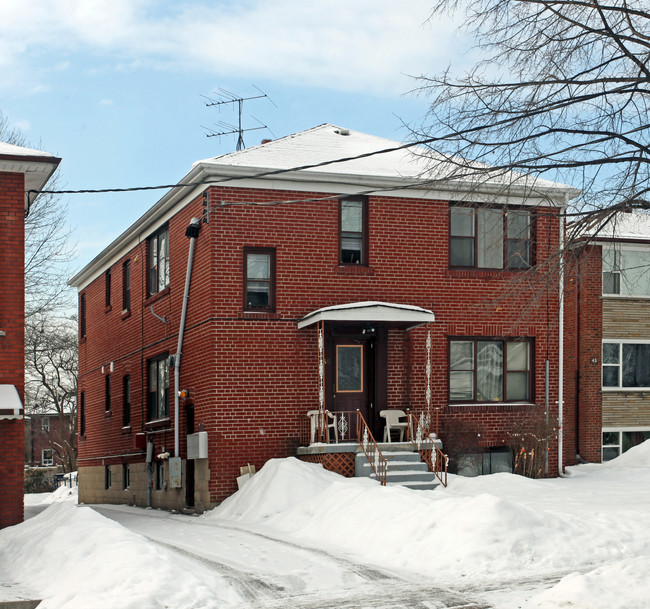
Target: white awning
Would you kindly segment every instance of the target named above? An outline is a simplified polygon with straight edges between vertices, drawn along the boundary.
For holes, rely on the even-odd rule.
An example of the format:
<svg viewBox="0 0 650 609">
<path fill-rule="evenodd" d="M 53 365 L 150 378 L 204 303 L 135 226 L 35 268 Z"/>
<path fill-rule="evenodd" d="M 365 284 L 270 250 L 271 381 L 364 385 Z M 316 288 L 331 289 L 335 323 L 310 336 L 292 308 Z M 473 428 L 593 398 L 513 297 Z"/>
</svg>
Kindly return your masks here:
<svg viewBox="0 0 650 609">
<path fill-rule="evenodd" d="M 321 321 L 373 322 L 386 322 L 410 328 L 435 321 L 435 317 L 433 312 L 417 306 L 373 301 L 367 301 L 327 307 L 311 312 L 298 322 L 298 330 Z"/>
<path fill-rule="evenodd" d="M 0 419 L 20 419 L 24 418 L 24 409 L 17 390 L 14 385 L 4 384 L 0 386 Z"/>
</svg>

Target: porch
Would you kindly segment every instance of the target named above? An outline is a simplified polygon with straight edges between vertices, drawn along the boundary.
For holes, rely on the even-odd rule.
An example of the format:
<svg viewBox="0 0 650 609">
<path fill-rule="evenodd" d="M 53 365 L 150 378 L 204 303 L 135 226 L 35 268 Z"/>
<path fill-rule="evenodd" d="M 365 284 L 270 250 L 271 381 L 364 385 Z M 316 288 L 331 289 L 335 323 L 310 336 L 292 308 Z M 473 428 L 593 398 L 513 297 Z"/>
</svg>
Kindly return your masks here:
<svg viewBox="0 0 650 609">
<path fill-rule="evenodd" d="M 347 411 L 334 413 L 313 411 L 301 419 L 300 444 L 297 450 L 297 457 L 303 461 L 322 464 L 324 468 L 347 477 L 369 477 L 375 479 L 383 485 L 398 484 L 411 488 L 425 490 L 434 488 L 440 484 L 447 485 L 448 458 L 442 451 L 442 443 L 435 433 L 422 426 L 419 415 L 410 411 L 393 410 L 399 414 L 404 425 L 397 427 L 386 427 L 383 438 L 388 441 L 376 441 L 360 411 Z M 422 419 L 434 426 L 435 422 L 425 414 Z"/>
<path fill-rule="evenodd" d="M 426 341 L 419 342 L 427 350 L 421 354 L 425 373 L 422 411 L 409 410 L 405 412 L 390 406 L 388 381 L 390 368 L 388 340 L 389 332 L 398 333 L 398 341 L 405 341 L 409 330 L 435 322 L 435 313 L 417 306 L 373 301 L 367 301 L 327 307 L 311 312 L 298 322 L 298 329 L 316 327 L 318 350 L 318 403 L 301 418 L 299 457 L 306 461 L 322 463 L 325 468 L 350 477 L 366 472 L 384 485 L 390 482 L 403 482 L 404 475 L 396 472 L 421 470 L 422 466 L 446 486 L 447 458 L 440 450 L 441 444 L 437 436 L 437 411 L 431 404 L 431 333 L 427 330 Z M 418 464 L 412 463 L 415 454 Z"/>
</svg>

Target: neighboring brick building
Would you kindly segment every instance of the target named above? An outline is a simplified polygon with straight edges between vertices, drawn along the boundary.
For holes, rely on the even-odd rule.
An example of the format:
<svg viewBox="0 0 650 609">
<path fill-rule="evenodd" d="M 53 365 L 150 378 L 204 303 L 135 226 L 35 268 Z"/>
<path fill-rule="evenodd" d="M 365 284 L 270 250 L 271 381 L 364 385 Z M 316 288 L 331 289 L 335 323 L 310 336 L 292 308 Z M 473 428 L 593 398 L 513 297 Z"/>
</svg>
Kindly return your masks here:
<svg viewBox="0 0 650 609">
<path fill-rule="evenodd" d="M 23 521 L 24 433 L 24 220 L 28 207 L 27 190 L 40 190 L 49 179 L 61 160 L 46 153 L 0 142 L 0 284 L 1 288 L 0 325 L 0 529 Z"/>
<path fill-rule="evenodd" d="M 560 232 L 558 212 L 575 191 L 567 186 L 510 175 L 482 184 L 444 181 L 445 164 L 434 156 L 429 160 L 401 150 L 335 163 L 329 161 L 383 151 L 399 144 L 327 124 L 298 134 L 218 158 L 197 162 L 183 180 L 70 281 L 79 291 L 80 323 L 79 376 L 79 478 L 81 502 L 131 502 L 174 508 L 211 506 L 234 492 L 241 465 L 262 466 L 269 458 L 294 455 L 307 412 L 323 404 L 343 421 L 342 413 L 360 409 L 376 437 L 382 437 L 381 409 L 413 409 L 421 415 L 439 416 L 441 439 L 460 470 L 467 466 L 463 455 L 484 455 L 479 470 L 494 471 L 511 466 L 509 444 L 515 435 L 544 426 L 551 429 L 548 474 L 557 474 L 559 287 L 554 265 Z M 179 376 L 178 426 L 175 422 L 175 361 L 191 243 L 195 246 Z M 207 458 L 187 459 L 186 433 L 206 431 L 208 440 Z M 576 446 L 565 440 L 563 464 L 573 462 Z M 565 399 L 573 400 L 573 383 L 565 384 Z M 549 382 L 545 383 L 545 360 L 549 359 Z M 191 219 L 202 218 L 197 232 Z M 177 432 L 179 459 L 174 459 Z"/>
<path fill-rule="evenodd" d="M 76 435 L 74 434 L 72 414 L 45 413 L 39 414 L 30 413 L 25 420 L 25 464 L 32 466 L 53 466 L 62 467 L 65 471 L 69 471 L 71 459 L 66 449 L 66 445 L 76 446 Z M 72 468 L 75 464 L 74 459 L 72 459 Z"/>
<path fill-rule="evenodd" d="M 579 306 L 582 325 L 577 348 L 582 352 L 580 378 L 589 377 L 588 386 L 580 391 L 579 405 L 582 410 L 589 401 L 589 408 L 601 406 L 602 410 L 601 434 L 594 450 L 605 460 L 610 460 L 632 447 L 650 438 L 650 217 L 647 212 L 637 211 L 628 213 L 618 213 L 594 235 L 587 237 L 589 246 L 578 249 L 576 280 L 579 284 Z M 590 446 L 589 457 L 594 453 Z"/>
</svg>

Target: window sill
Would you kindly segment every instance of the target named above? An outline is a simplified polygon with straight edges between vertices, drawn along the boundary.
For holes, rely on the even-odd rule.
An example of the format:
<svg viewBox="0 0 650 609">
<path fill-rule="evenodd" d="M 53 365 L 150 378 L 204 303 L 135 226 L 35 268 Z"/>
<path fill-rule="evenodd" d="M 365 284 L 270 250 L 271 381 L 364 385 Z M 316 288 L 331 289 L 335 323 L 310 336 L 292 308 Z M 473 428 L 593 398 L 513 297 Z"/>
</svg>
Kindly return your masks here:
<svg viewBox="0 0 650 609">
<path fill-rule="evenodd" d="M 143 303 L 143 307 L 146 307 L 154 303 L 158 300 L 170 293 L 170 286 L 167 287 L 160 291 L 148 297 Z"/>
<path fill-rule="evenodd" d="M 86 336 L 79 338 L 79 344 L 82 345 L 86 343 L 87 339 L 87 337 Z"/>
<path fill-rule="evenodd" d="M 360 265 L 354 265 L 339 265 L 334 268 L 334 272 L 339 275 L 374 276 L 374 268 L 370 266 Z"/>
<path fill-rule="evenodd" d="M 106 410 L 104 414 L 104 418 L 111 418 L 112 416 L 112 411 L 110 410 Z"/>
<path fill-rule="evenodd" d="M 122 429 L 122 434 L 125 435 L 130 435 L 132 431 L 131 426 L 129 425 L 127 426 L 123 426 Z"/>
<path fill-rule="evenodd" d="M 121 320 L 125 320 L 131 317 L 131 310 L 129 309 L 125 309 L 127 310 L 123 310 L 121 314 Z"/>
<path fill-rule="evenodd" d="M 106 307 L 105 305 L 105 313 L 108 313 L 112 311 L 112 307 L 111 305 L 107 305 Z"/>
<path fill-rule="evenodd" d="M 602 387 L 602 392 L 605 393 L 650 393 L 650 387 Z"/>
<path fill-rule="evenodd" d="M 277 312 L 268 310 L 243 310 L 241 313 L 240 318 L 245 319 L 254 319 L 275 320 L 280 319 L 280 315 Z"/>
<path fill-rule="evenodd" d="M 170 423 L 169 417 L 164 417 L 166 418 L 157 419 L 145 422 L 145 429 L 161 428 Z"/>
<path fill-rule="evenodd" d="M 478 409 L 483 410 L 489 410 L 496 409 L 500 410 L 517 409 L 532 407 L 536 407 L 535 403 L 530 401 L 508 402 L 466 402 L 448 403 L 448 408 Z"/>
<path fill-rule="evenodd" d="M 535 269 L 535 267 L 530 267 L 523 269 L 494 269 L 472 268 L 467 268 L 451 267 L 447 269 L 447 275 L 451 277 L 466 278 L 499 279 L 508 278 L 512 276 L 516 276 Z"/>
</svg>

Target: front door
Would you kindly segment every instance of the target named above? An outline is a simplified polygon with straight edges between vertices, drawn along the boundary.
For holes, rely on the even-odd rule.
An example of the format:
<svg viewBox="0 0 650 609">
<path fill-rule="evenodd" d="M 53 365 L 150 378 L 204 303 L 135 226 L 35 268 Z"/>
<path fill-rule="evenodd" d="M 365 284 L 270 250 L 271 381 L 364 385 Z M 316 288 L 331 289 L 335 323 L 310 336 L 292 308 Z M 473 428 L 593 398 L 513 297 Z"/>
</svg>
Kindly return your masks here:
<svg viewBox="0 0 650 609">
<path fill-rule="evenodd" d="M 359 337 L 353 336 L 335 336 L 333 342 L 332 367 L 332 401 L 330 410 L 340 413 L 345 412 L 355 413 L 358 409 L 374 434 L 376 425 L 374 403 L 375 375 L 375 337 Z M 352 415 L 348 418 L 349 428 L 346 435 L 345 425 L 339 424 L 339 435 L 346 439 L 356 439 L 355 417 Z"/>
</svg>

